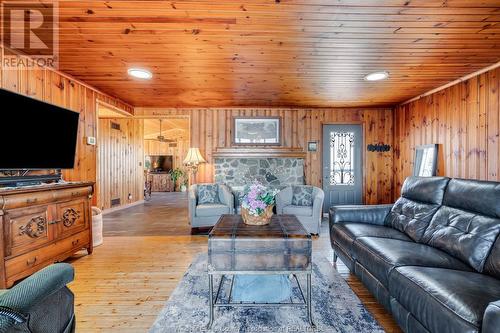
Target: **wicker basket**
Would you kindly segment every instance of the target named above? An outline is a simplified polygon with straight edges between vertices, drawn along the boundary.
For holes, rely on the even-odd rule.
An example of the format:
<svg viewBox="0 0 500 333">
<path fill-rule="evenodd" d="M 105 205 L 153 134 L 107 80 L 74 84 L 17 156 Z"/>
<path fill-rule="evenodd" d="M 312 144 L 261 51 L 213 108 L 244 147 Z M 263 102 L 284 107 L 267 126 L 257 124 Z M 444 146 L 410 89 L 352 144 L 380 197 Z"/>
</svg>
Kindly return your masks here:
<svg viewBox="0 0 500 333">
<path fill-rule="evenodd" d="M 242 217 L 245 224 L 252 225 L 265 225 L 269 224 L 273 215 L 273 209 L 274 205 L 270 205 L 272 206 L 268 206 L 262 214 L 258 216 L 255 216 L 250 214 L 247 209 L 243 208 L 241 210 Z"/>
</svg>

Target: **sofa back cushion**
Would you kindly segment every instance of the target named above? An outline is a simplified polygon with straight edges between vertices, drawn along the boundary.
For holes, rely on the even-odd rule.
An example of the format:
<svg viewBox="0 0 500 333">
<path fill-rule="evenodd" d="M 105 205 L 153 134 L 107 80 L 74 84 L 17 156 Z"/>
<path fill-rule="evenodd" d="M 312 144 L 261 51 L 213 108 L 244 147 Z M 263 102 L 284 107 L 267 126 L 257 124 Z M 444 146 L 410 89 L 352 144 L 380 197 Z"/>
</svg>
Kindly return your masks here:
<svg viewBox="0 0 500 333">
<path fill-rule="evenodd" d="M 500 183 L 457 179 L 451 179 L 448 185 L 443 201 L 443 205 L 434 216 L 422 239 L 426 244 L 442 250 L 468 264 L 479 272 L 483 272 L 488 258 L 494 245 L 500 233 Z M 487 265 L 494 272 L 500 268 L 494 268 L 494 264 Z"/>
<path fill-rule="evenodd" d="M 408 177 L 403 184 L 401 197 L 397 200 L 386 219 L 385 224 L 390 226 L 404 233 L 416 242 L 420 242 L 421 239 L 432 218 L 442 203 L 445 189 L 449 179 L 445 177 Z"/>
</svg>

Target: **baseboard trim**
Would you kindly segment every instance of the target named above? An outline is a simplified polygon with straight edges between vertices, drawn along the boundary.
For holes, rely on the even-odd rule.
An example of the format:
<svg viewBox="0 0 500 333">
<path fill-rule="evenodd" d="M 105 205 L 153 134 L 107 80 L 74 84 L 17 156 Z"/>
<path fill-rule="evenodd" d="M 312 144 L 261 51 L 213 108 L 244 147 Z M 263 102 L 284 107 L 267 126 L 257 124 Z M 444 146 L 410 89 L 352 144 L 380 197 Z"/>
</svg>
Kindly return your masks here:
<svg viewBox="0 0 500 333">
<path fill-rule="evenodd" d="M 110 208 L 103 210 L 103 215 L 105 215 L 114 212 L 124 209 L 132 207 L 137 205 L 144 204 L 145 201 L 144 200 L 140 200 L 135 202 L 119 206 Z"/>
</svg>

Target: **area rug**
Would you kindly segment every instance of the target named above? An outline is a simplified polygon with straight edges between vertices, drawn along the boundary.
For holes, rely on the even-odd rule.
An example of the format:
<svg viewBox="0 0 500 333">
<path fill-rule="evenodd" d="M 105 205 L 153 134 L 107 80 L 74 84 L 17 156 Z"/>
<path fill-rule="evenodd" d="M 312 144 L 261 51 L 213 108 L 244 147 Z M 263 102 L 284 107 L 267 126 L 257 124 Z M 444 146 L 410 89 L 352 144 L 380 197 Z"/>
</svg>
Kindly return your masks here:
<svg viewBox="0 0 500 333">
<path fill-rule="evenodd" d="M 362 333 L 384 332 L 341 276 L 325 258 L 313 258 L 313 272 L 312 276 L 313 294 L 313 317 L 317 328 L 313 329 L 308 324 L 305 308 L 216 308 L 214 323 L 210 330 L 205 329 L 208 322 L 208 279 L 206 271 L 207 254 L 200 254 L 194 260 L 172 294 L 150 330 L 151 333 L 189 333 L 200 332 L 257 333 L 322 332 Z M 294 288 L 293 292 L 298 296 L 298 288 Z M 214 282 L 214 286 L 218 286 L 218 277 Z M 301 282 L 304 287 L 306 282 L 301 278 Z M 223 289 L 222 293 L 228 292 Z"/>
</svg>

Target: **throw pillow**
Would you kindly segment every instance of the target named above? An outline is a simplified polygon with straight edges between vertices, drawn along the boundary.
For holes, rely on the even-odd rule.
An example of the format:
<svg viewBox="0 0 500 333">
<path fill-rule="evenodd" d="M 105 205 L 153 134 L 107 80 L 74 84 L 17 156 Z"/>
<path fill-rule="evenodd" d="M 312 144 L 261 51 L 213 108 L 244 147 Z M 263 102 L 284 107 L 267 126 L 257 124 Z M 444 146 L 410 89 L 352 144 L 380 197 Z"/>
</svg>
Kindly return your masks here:
<svg viewBox="0 0 500 333">
<path fill-rule="evenodd" d="M 208 204 L 219 203 L 218 190 L 218 185 L 216 184 L 199 184 L 201 185 L 197 185 L 197 199 L 198 197 L 197 203 L 200 204 Z"/>
<path fill-rule="evenodd" d="M 313 204 L 313 187 L 311 186 L 293 186 L 292 188 L 293 194 L 292 201 L 292 205 L 299 206 L 312 206 Z"/>
</svg>

